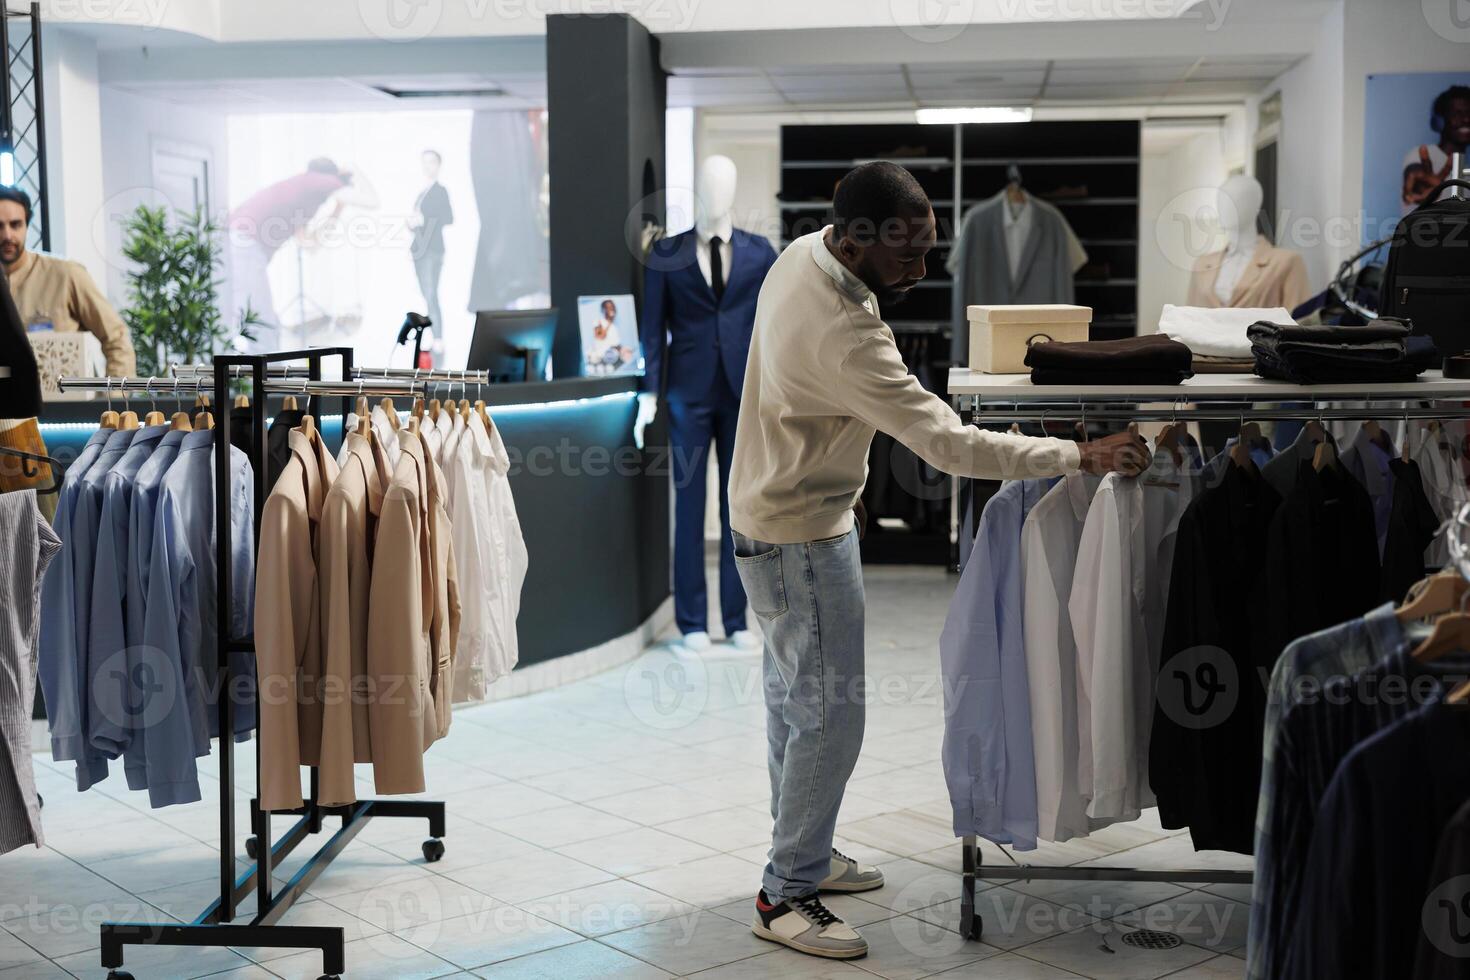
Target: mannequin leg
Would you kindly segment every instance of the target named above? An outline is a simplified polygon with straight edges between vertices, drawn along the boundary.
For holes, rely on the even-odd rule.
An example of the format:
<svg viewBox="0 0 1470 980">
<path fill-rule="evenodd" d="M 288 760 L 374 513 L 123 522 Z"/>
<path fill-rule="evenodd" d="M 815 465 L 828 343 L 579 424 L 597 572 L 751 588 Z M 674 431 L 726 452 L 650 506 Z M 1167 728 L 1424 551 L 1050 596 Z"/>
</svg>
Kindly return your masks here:
<svg viewBox="0 0 1470 980">
<path fill-rule="evenodd" d="M 724 381 L 718 386 L 721 390 L 720 401 L 714 416 L 714 433 L 719 471 L 719 497 L 721 528 L 721 537 L 719 551 L 719 582 L 723 631 L 727 638 L 737 631 L 747 629 L 747 598 L 737 570 L 729 517 L 728 489 L 739 408 L 738 398 L 729 388 L 728 382 Z"/>
<path fill-rule="evenodd" d="M 712 437 L 713 407 L 669 401 L 668 407 L 669 431 L 675 499 L 674 550 L 674 590 L 676 622 L 682 634 L 708 631 L 708 595 L 705 576 L 704 527 L 708 455 Z"/>
</svg>

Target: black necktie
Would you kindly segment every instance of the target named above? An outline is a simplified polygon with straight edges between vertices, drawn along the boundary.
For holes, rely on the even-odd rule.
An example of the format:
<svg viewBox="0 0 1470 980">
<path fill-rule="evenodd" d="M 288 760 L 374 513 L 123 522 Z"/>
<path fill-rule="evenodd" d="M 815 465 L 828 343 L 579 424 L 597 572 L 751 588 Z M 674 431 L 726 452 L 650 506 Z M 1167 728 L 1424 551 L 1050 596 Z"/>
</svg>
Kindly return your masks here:
<svg viewBox="0 0 1470 980">
<path fill-rule="evenodd" d="M 711 284 L 717 303 L 722 299 L 725 289 L 722 253 L 723 240 L 718 236 L 712 236 L 710 240 L 710 262 Z"/>
</svg>

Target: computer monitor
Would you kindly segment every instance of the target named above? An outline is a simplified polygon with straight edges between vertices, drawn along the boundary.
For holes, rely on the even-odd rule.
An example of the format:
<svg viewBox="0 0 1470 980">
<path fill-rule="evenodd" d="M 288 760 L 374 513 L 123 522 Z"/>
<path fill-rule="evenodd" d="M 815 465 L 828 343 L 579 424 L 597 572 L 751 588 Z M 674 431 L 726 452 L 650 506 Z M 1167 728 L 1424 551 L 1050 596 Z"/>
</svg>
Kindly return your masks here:
<svg viewBox="0 0 1470 980">
<path fill-rule="evenodd" d="M 544 379 L 557 327 L 558 308 L 541 309 L 489 311 L 477 312 L 474 332 L 467 362 L 467 370 L 487 371 L 493 382 L 538 381 Z"/>
</svg>

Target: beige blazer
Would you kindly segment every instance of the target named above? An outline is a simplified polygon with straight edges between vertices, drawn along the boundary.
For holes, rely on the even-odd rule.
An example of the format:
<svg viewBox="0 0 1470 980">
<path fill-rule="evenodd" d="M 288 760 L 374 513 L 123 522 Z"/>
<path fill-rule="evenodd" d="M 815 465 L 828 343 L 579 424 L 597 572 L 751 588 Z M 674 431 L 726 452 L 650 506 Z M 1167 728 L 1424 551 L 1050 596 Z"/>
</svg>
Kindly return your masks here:
<svg viewBox="0 0 1470 980">
<path fill-rule="evenodd" d="M 410 438 L 405 431 L 399 439 L 400 455 L 384 497 L 373 558 L 368 615 L 367 670 L 370 692 L 368 711 L 376 791 L 384 794 L 423 792 L 423 752 L 448 728 L 448 683 L 440 683 L 437 676 L 453 663 L 453 642 L 443 633 L 458 620 L 457 586 L 453 588 L 454 602 L 450 602 L 453 570 L 447 535 L 435 531 L 448 528 L 439 494 L 444 478 L 426 452 L 422 438 Z"/>
<path fill-rule="evenodd" d="M 320 557 L 317 582 L 321 616 L 323 663 L 323 709 L 320 763 L 319 802 L 326 806 L 355 803 L 354 762 L 372 762 L 368 712 L 367 637 L 372 555 L 383 498 L 391 476 L 383 449 L 376 439 L 350 432 L 344 442 L 340 474 L 326 494 L 319 531 Z"/>
<path fill-rule="evenodd" d="M 425 467 L 429 491 L 429 519 L 431 566 L 434 578 L 434 603 L 430 631 L 430 645 L 432 656 L 431 688 L 436 718 L 435 740 L 448 734 L 451 721 L 454 670 L 461 617 L 457 564 L 453 546 L 453 531 L 448 511 L 449 482 L 428 448 L 428 434 L 420 429 L 420 446 L 424 449 Z"/>
<path fill-rule="evenodd" d="M 1209 308 L 1261 308 L 1282 307 L 1290 311 L 1311 297 L 1304 263 L 1299 254 L 1272 246 L 1264 236 L 1259 236 L 1252 258 L 1234 288 L 1228 304 L 1221 304 L 1214 288 L 1225 253 L 1223 249 L 1203 256 L 1197 263 L 1191 276 L 1186 305 Z"/>
<path fill-rule="evenodd" d="M 260 805 L 265 810 L 291 809 L 302 805 L 299 766 L 316 764 L 320 753 L 322 708 L 319 606 L 317 585 L 318 533 L 326 489 L 336 477 L 336 465 L 319 437 L 314 442 L 297 428 L 287 433 L 291 456 L 263 506 L 256 580 L 255 635 L 259 703 Z"/>
</svg>

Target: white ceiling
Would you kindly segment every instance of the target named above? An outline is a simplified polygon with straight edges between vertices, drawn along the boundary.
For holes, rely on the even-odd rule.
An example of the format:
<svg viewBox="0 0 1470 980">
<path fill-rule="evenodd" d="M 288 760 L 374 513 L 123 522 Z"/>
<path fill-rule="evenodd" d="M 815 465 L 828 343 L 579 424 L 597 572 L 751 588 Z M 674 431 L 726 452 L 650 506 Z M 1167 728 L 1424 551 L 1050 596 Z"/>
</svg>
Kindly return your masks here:
<svg viewBox="0 0 1470 980">
<path fill-rule="evenodd" d="M 933 64 L 848 65 L 693 71 L 677 71 L 669 81 L 669 105 L 709 108 L 912 108 L 917 106 L 1126 104 L 1148 106 L 1233 100 L 1256 93 L 1298 60 L 1294 55 L 1283 56 L 1147 58 Z"/>
<path fill-rule="evenodd" d="M 1174 58 L 1070 61 L 1029 61 L 903 65 L 788 66 L 769 68 L 676 69 L 669 79 L 669 106 L 718 110 L 803 109 L 910 109 L 920 106 L 979 105 L 1086 106 L 1122 105 L 1148 107 L 1230 101 L 1256 93 L 1293 64 L 1294 56 Z M 182 105 L 231 112 L 319 111 L 390 111 L 395 109 L 532 108 L 545 106 L 546 90 L 544 74 L 522 72 L 296 78 L 263 78 L 188 82 L 133 80 L 113 82 L 120 89 Z M 381 89 L 486 90 L 500 94 L 404 99 L 387 94 Z"/>
</svg>

